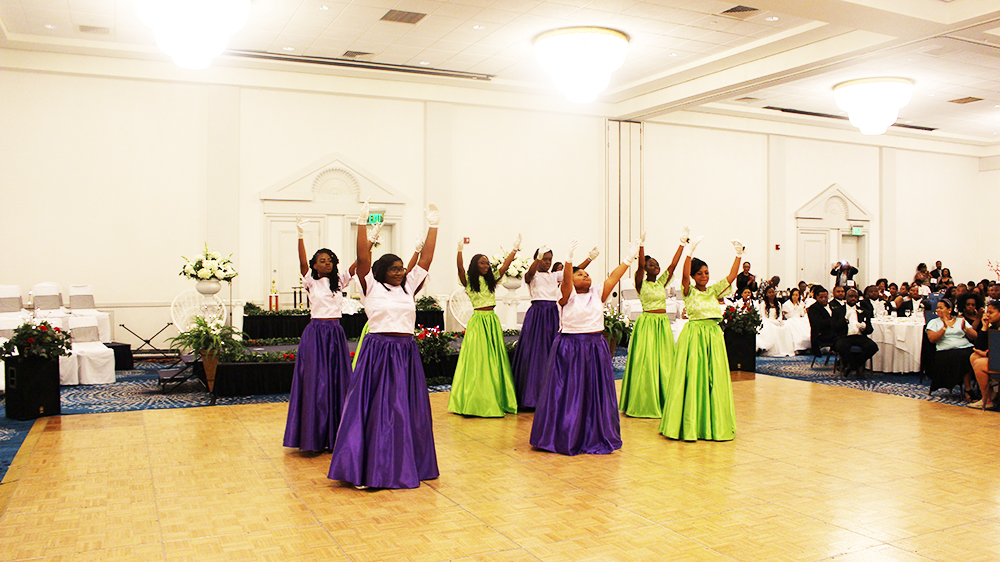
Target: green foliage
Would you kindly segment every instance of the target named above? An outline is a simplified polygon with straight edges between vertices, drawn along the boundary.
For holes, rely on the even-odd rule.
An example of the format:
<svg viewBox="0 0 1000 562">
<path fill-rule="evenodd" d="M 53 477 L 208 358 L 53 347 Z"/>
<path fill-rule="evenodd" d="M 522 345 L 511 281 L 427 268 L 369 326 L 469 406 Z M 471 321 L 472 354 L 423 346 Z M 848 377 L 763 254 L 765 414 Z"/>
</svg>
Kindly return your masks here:
<svg viewBox="0 0 1000 562">
<path fill-rule="evenodd" d="M 220 354 L 220 362 L 231 363 L 248 363 L 271 362 L 285 362 L 287 361 L 294 362 L 296 358 L 296 352 L 250 352 L 228 351 Z"/>
<path fill-rule="evenodd" d="M 437 327 L 427 328 L 419 325 L 414 334 L 418 345 L 419 352 L 424 363 L 433 363 L 442 361 L 448 355 L 454 353 L 449 344 L 456 339 L 456 332 L 445 332 Z"/>
<path fill-rule="evenodd" d="M 444 311 L 443 310 L 436 298 L 432 296 L 426 295 L 416 300 L 416 310 L 419 311 Z"/>
<path fill-rule="evenodd" d="M 514 329 L 508 329 L 503 331 L 503 335 L 506 336 L 519 336 L 521 332 L 520 330 Z"/>
<path fill-rule="evenodd" d="M 46 320 L 37 325 L 27 322 L 15 329 L 12 338 L 0 345 L 0 358 L 6 359 L 17 355 L 21 357 L 37 357 L 53 359 L 70 354 L 71 340 L 69 334 L 56 327 L 51 326 Z"/>
<path fill-rule="evenodd" d="M 244 351 L 245 345 L 243 339 L 247 339 L 245 334 L 231 326 L 224 326 L 214 323 L 208 323 L 203 317 L 195 317 L 193 326 L 187 330 L 181 332 L 176 336 L 167 340 L 171 346 L 176 346 L 183 350 L 204 351 L 220 351 L 220 356 Z"/>
<path fill-rule="evenodd" d="M 727 306 L 722 319 L 719 323 L 720 327 L 725 331 L 736 334 L 757 334 L 762 324 L 762 320 L 756 308 L 757 307 L 741 307 Z"/>
<path fill-rule="evenodd" d="M 273 338 L 251 339 L 246 341 L 247 345 L 256 347 L 269 346 L 298 345 L 300 342 L 301 337 L 286 337 L 282 338 Z"/>
<path fill-rule="evenodd" d="M 289 309 L 273 311 L 266 310 L 253 303 L 248 302 L 244 306 L 244 316 L 301 316 L 310 314 L 310 310 L 306 308 L 298 309 Z"/>
<path fill-rule="evenodd" d="M 632 332 L 632 325 L 628 317 L 615 308 L 610 305 L 606 305 L 604 311 L 604 331 L 605 335 L 617 341 L 619 345 L 626 345 Z"/>
</svg>

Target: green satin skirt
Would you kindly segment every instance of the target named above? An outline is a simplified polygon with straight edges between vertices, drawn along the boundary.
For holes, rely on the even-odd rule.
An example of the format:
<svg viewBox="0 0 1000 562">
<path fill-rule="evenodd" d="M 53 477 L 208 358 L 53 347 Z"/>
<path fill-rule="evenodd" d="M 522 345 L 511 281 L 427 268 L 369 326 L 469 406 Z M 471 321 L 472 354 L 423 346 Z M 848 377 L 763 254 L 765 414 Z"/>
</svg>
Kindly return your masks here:
<svg viewBox="0 0 1000 562">
<path fill-rule="evenodd" d="M 683 328 L 675 348 L 675 360 L 667 382 L 666 399 L 659 429 L 665 437 L 688 441 L 703 440 L 727 441 L 735 438 L 735 411 L 728 360 L 723 333 L 716 319 L 690 320 Z"/>
<path fill-rule="evenodd" d="M 367 321 L 359 337 L 358 344 L 354 356 L 352 360 L 352 370 L 356 367 L 357 361 L 361 351 L 361 347 L 365 337 L 369 332 L 369 324 Z"/>
<path fill-rule="evenodd" d="M 493 311 L 474 311 L 465 332 L 452 385 L 447 411 L 463 415 L 482 417 L 502 417 L 507 413 L 517 413 L 517 404 L 510 363 L 504 343 L 502 326 L 498 317 Z"/>
<path fill-rule="evenodd" d="M 674 341 L 669 316 L 661 313 L 644 313 L 639 316 L 634 327 L 629 345 L 626 367 L 622 381 L 619 408 L 626 416 L 642 418 L 661 418 L 666 394 L 666 387 L 674 359 Z"/>
</svg>

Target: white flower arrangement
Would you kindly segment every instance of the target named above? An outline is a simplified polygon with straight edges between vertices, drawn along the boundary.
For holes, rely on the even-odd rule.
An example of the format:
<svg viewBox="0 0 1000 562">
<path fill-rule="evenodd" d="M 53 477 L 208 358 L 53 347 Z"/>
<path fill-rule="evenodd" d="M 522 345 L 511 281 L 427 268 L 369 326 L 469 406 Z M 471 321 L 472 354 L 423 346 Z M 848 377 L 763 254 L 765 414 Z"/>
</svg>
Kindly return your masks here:
<svg viewBox="0 0 1000 562">
<path fill-rule="evenodd" d="M 183 256 L 182 257 L 186 262 L 179 274 L 190 279 L 199 280 L 217 279 L 223 281 L 230 281 L 238 275 L 231 260 L 231 256 L 223 258 L 218 252 L 213 252 L 209 251 L 206 243 L 204 253 L 198 256 L 193 260 Z"/>
<path fill-rule="evenodd" d="M 506 277 L 520 280 L 529 269 L 533 260 L 527 257 L 515 257 L 508 268 L 506 273 Z M 495 278 L 506 259 L 509 252 L 505 252 L 501 247 L 501 252 L 490 257 L 490 262 Z"/>
</svg>

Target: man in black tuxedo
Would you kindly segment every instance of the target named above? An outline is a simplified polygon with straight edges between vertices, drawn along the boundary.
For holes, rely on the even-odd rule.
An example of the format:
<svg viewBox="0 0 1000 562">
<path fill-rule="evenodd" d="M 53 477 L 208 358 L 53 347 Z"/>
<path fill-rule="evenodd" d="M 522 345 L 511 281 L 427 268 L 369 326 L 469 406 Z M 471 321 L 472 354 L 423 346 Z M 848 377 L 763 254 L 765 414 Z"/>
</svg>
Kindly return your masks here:
<svg viewBox="0 0 1000 562">
<path fill-rule="evenodd" d="M 876 307 L 880 307 L 885 311 L 884 307 L 878 297 L 879 292 L 878 287 L 874 285 L 871 285 L 865 288 L 864 297 L 859 303 L 859 306 L 869 318 L 874 318 Z"/>
<path fill-rule="evenodd" d="M 832 292 L 833 299 L 829 301 L 830 307 L 844 307 L 846 304 L 846 288 L 841 286 L 834 286 Z"/>
<path fill-rule="evenodd" d="M 815 301 L 807 310 L 807 315 L 809 319 L 811 330 L 812 355 L 819 356 L 822 347 L 833 347 L 835 341 L 839 334 L 839 324 L 835 330 L 834 322 L 835 312 L 840 309 L 829 305 L 829 293 L 826 288 L 817 284 L 813 289 Z M 845 317 L 841 312 L 839 316 L 841 320 Z"/>
<path fill-rule="evenodd" d="M 844 329 L 843 334 L 838 337 L 834 344 L 834 348 L 840 356 L 843 364 L 845 376 L 853 374 L 860 376 L 868 360 L 878 352 L 878 345 L 868 337 L 873 331 L 872 320 L 873 316 L 866 311 L 866 307 L 859 303 L 859 294 L 856 289 L 852 288 L 847 291 L 846 298 L 846 306 L 838 311 L 837 315 L 843 317 L 843 324 L 837 322 L 837 329 Z"/>
</svg>

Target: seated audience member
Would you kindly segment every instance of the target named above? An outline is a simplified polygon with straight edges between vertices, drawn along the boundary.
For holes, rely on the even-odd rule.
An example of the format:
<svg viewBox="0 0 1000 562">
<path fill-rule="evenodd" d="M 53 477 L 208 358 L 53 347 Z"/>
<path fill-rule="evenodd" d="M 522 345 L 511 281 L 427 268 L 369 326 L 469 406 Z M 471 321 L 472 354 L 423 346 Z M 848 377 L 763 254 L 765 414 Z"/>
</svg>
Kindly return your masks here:
<svg viewBox="0 0 1000 562">
<path fill-rule="evenodd" d="M 895 301 L 898 296 L 898 286 L 894 283 L 888 283 L 887 290 L 883 295 L 883 299 L 886 310 L 891 314 L 894 314 L 896 309 Z"/>
<path fill-rule="evenodd" d="M 756 309 L 756 303 L 753 298 L 753 295 L 749 286 L 743 289 L 739 294 L 739 299 L 732 304 L 741 310 Z"/>
<path fill-rule="evenodd" d="M 878 293 L 880 298 L 881 298 L 887 293 L 888 281 L 886 278 L 881 278 L 876 281 L 875 285 L 878 289 Z"/>
<path fill-rule="evenodd" d="M 938 301 L 936 311 L 938 317 L 927 323 L 926 330 L 929 341 L 935 345 L 934 365 L 929 373 L 931 380 L 930 392 L 940 388 L 950 388 L 963 383 L 966 401 L 971 401 L 970 395 L 972 370 L 970 358 L 972 354 L 973 347 L 966 336 L 974 331 L 962 317 L 952 318 L 953 304 L 945 299 Z"/>
<path fill-rule="evenodd" d="M 742 271 L 737 275 L 736 282 L 736 295 L 741 295 L 744 288 L 749 287 L 752 293 L 756 293 L 759 288 L 754 275 L 750 273 L 751 263 L 749 261 L 742 263 Z"/>
<path fill-rule="evenodd" d="M 968 292 L 967 285 L 960 283 L 954 285 L 955 293 L 954 291 L 955 302 L 962 297 Z"/>
<path fill-rule="evenodd" d="M 770 287 L 774 287 L 776 292 L 779 290 L 780 278 L 779 276 L 774 276 L 760 285 L 760 289 L 756 293 L 756 299 L 759 301 L 763 301 L 767 290 Z"/>
<path fill-rule="evenodd" d="M 859 293 L 856 289 L 852 288 L 847 291 L 845 308 L 838 312 L 844 315 L 845 324 L 835 323 L 846 329 L 835 341 L 834 348 L 841 357 L 845 376 L 855 375 L 860 376 L 868 360 L 878 352 L 878 345 L 867 336 L 873 332 L 872 317 L 859 303 Z"/>
<path fill-rule="evenodd" d="M 990 282 L 987 289 L 987 293 L 989 301 L 1000 300 L 1000 285 L 995 282 Z"/>
<path fill-rule="evenodd" d="M 758 310 L 762 319 L 762 326 L 757 336 L 757 349 L 763 350 L 765 356 L 777 357 L 794 356 L 795 350 L 791 329 L 784 321 L 780 304 L 777 299 L 775 286 L 768 286 L 763 300 L 758 303 Z"/>
<path fill-rule="evenodd" d="M 810 286 L 803 280 L 799 280 L 797 287 L 800 292 L 800 298 L 805 298 L 809 294 L 808 290 Z"/>
<path fill-rule="evenodd" d="M 853 285 L 853 277 L 858 273 L 858 269 L 852 266 L 847 261 L 835 262 L 831 271 L 831 275 L 836 277 L 835 286 L 845 287 Z"/>
<path fill-rule="evenodd" d="M 841 286 L 835 286 L 832 291 L 833 299 L 830 303 L 831 306 L 842 307 L 846 305 L 846 288 Z"/>
<path fill-rule="evenodd" d="M 786 325 L 790 327 L 792 335 L 793 344 L 795 351 L 806 350 L 811 349 L 810 339 L 811 338 L 809 321 L 805 311 L 807 307 L 801 299 L 802 292 L 797 288 L 793 288 L 789 295 L 789 299 L 781 305 L 782 316 Z"/>
<path fill-rule="evenodd" d="M 978 332 L 973 353 L 970 360 L 978 385 L 984 395 L 980 401 L 968 405 L 972 407 L 981 407 L 988 408 L 992 407 L 994 396 L 989 392 L 988 347 L 989 338 L 988 333 L 990 329 L 998 329 L 1000 322 L 1000 301 L 993 300 L 987 305 L 982 318 L 983 322 Z"/>
<path fill-rule="evenodd" d="M 552 266 L 551 270 L 553 273 L 561 271 L 565 268 L 562 262 L 555 262 Z"/>
<path fill-rule="evenodd" d="M 916 279 L 910 286 L 917 286 L 919 293 L 922 297 L 925 297 L 931 293 L 930 288 L 922 280 Z"/>
<path fill-rule="evenodd" d="M 803 299 L 803 303 L 806 309 L 816 302 L 815 293 L 816 289 L 819 285 L 809 285 L 808 290 L 802 293 Z"/>
<path fill-rule="evenodd" d="M 977 333 L 981 326 L 984 309 L 984 300 L 982 296 L 977 293 L 968 293 L 955 302 L 957 306 L 956 311 Z M 971 343 L 976 341 L 975 333 L 969 338 Z"/>
<path fill-rule="evenodd" d="M 938 285 L 941 285 L 949 283 L 954 283 L 954 282 L 951 276 L 949 268 L 943 268 L 940 276 L 938 280 Z"/>
<path fill-rule="evenodd" d="M 967 282 L 966 285 L 968 291 L 972 291 L 976 286 L 975 282 L 970 280 L 970 281 Z"/>
<path fill-rule="evenodd" d="M 814 292 L 816 302 L 807 308 L 807 313 L 811 330 L 811 343 L 813 355 L 820 356 L 822 347 L 827 347 L 832 349 L 837 336 L 834 325 L 833 319 L 836 312 L 841 309 L 829 305 L 829 292 L 822 285 L 815 285 Z M 841 310 L 840 319 L 844 318 Z"/>
<path fill-rule="evenodd" d="M 879 296 L 880 292 L 878 286 L 871 285 L 865 288 L 864 297 L 860 302 L 860 306 L 865 309 L 868 316 L 873 317 L 879 316 L 885 312 L 885 307 Z"/>
<path fill-rule="evenodd" d="M 897 316 L 902 317 L 912 315 L 922 314 L 923 310 L 923 300 L 919 291 L 919 285 L 915 284 L 909 286 L 908 297 L 898 297 L 899 304 L 896 308 Z"/>
</svg>

